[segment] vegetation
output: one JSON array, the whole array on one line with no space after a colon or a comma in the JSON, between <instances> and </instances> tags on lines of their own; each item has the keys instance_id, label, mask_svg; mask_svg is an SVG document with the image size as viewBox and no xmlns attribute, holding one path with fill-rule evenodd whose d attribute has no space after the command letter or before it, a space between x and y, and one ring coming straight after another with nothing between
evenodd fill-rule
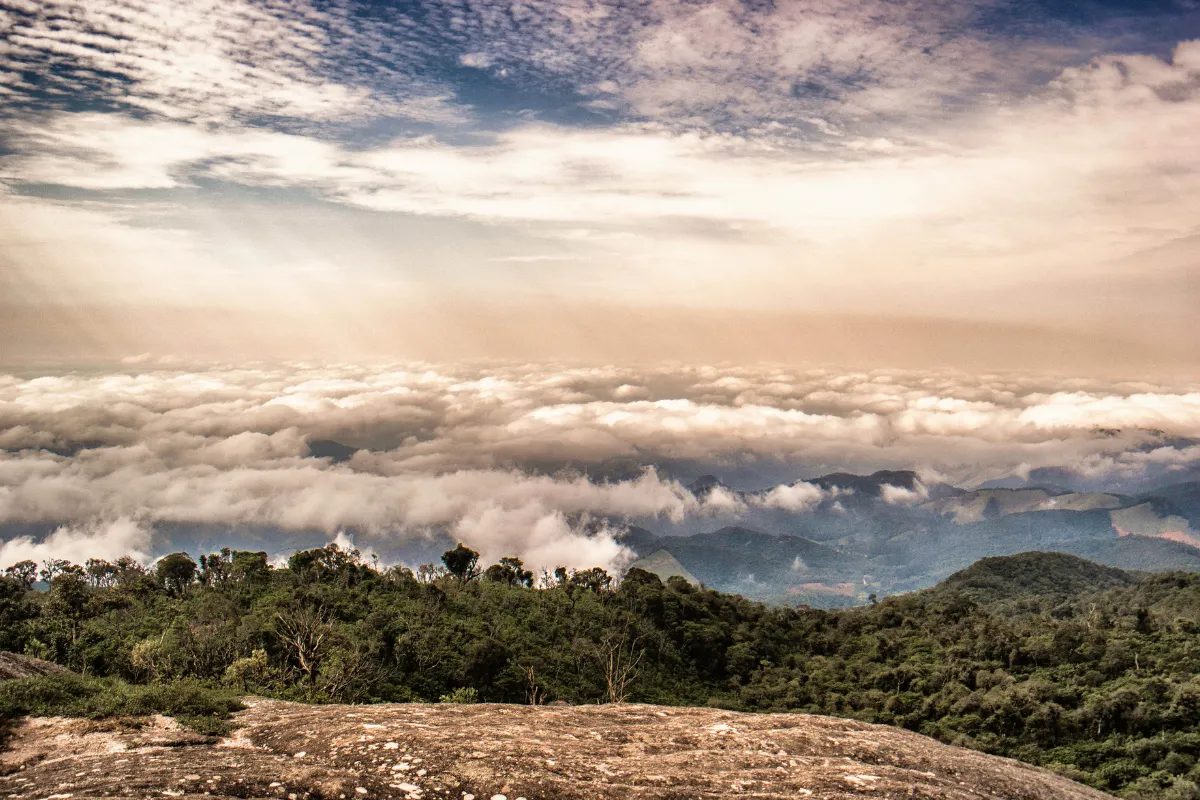
<instances>
[{"instance_id":1,"label":"vegetation","mask_svg":"<svg viewBox=\"0 0 1200 800\"><path fill-rule=\"evenodd\" d=\"M138 717L157 713L174 717L182 724L199 732L214 735L226 735L231 729L227 720L230 713L241 709L242 705L234 693L190 679L135 686L116 678L93 678L67 673L13 680L0 683L0 720L11 720L21 716L66 716L96 719L112 717Z\"/></svg>"},{"instance_id":2,"label":"vegetation","mask_svg":"<svg viewBox=\"0 0 1200 800\"><path fill-rule=\"evenodd\" d=\"M1200 574L1132 575L1064 555L1034 554L984 560L930 590L887 598L866 607L838 610L770 607L634 569L617 585L602 569L532 574L514 557L481 570L476 554L461 546L447 553L444 566L377 570L354 553L331 546L294 554L286 569L273 569L264 554L224 551L198 560L176 553L148 571L130 561L15 565L0 580L0 647L58 662L87 677L29 679L0 686L0 712L102 714L156 710L191 718L220 716L233 707L230 693L250 692L313 702L411 701L541 703L641 702L715 706L739 710L816 712L902 726L948 742L1035 763L1129 798L1171 800L1200 797Z\"/></svg>"}]
</instances>

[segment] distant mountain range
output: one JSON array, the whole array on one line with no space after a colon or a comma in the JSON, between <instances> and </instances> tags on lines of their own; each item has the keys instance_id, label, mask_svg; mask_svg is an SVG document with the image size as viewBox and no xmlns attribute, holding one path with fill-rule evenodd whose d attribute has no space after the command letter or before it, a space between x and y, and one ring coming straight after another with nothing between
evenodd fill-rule
<instances>
[{"instance_id":1,"label":"distant mountain range","mask_svg":"<svg viewBox=\"0 0 1200 800\"><path fill-rule=\"evenodd\" d=\"M1187 479L1173 484L1117 491L1065 469L1051 468L969 489L923 479L913 470L885 470L866 475L838 472L760 489L736 489L710 474L692 481L687 488L699 500L714 508L729 507L730 513L688 518L683 524L659 519L591 519L592 526L624 530L620 540L637 556L634 565L665 578L676 575L694 583L772 603L826 607L858 605L877 597L929 587L982 558L1034 551L1068 553L1116 568L1139 571L1200 570L1200 475L1187 471L1177 473ZM175 522L156 524L156 555L178 549L198 554L222 545L266 552L283 559L296 550L320 546L331 538L325 530L288 530L262 525L219 525ZM347 530L352 540L377 549L383 563L432 564L456 542L447 530L433 529L420 536L383 540ZM337 463L351 461L359 450L331 439L309 441L309 456ZM61 523L44 522L0 524L0 543L22 535L41 540ZM605 482L637 479L641 473L639 464L620 462L606 473Z\"/></svg>"},{"instance_id":2,"label":"distant mountain range","mask_svg":"<svg viewBox=\"0 0 1200 800\"><path fill-rule=\"evenodd\" d=\"M712 476L701 477L688 487L702 501L721 490L746 503L748 510L738 525L690 535L663 536L632 526L622 541L640 557L633 565L666 577L677 575L716 589L774 603L837 607L866 603L869 598L931 586L982 558L1032 551L1049 551L1077 555L1110 567L1149 571L1175 570L1200 571L1200 481L1185 482L1131 495L1109 492L1083 492L1052 485L992 486L966 490L945 484L924 484L915 472L883 471L868 475L834 473L803 482L822 489L820 500L802 509L771 508L761 501L773 490L734 490Z\"/></svg>"}]
</instances>

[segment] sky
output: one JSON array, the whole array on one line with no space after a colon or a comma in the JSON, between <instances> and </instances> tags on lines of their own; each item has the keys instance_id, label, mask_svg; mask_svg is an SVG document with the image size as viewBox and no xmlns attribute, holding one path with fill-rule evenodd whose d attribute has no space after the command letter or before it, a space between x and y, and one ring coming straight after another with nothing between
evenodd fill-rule
<instances>
[{"instance_id":1,"label":"sky","mask_svg":"<svg viewBox=\"0 0 1200 800\"><path fill-rule=\"evenodd\" d=\"M1200 32L1200 0L411 0L0 0L0 568L20 558L161 556L178 526L273 531L272 553L315 537L376 547L438 533L472 544L490 558L517 553L534 565L620 566L628 560L612 523L719 528L742 511L729 497L696 498L685 485L705 472L764 493L757 502L800 514L822 495L807 479L837 470L916 469L924 481L970 487L1056 468L1072 486L1133 491L1200 473ZM360 449L345 462L320 457L309 445L327 440Z\"/></svg>"},{"instance_id":2,"label":"sky","mask_svg":"<svg viewBox=\"0 0 1200 800\"><path fill-rule=\"evenodd\" d=\"M742 0L434 0L384 3L227 0L0 0L0 362L96 361L140 354L212 358L475 358L841 361L873 366L1070 368L1126 375L1149 370L1189 374L1200 362L1192 318L1200 290L1200 8L1194 0L984 0Z\"/></svg>"}]
</instances>

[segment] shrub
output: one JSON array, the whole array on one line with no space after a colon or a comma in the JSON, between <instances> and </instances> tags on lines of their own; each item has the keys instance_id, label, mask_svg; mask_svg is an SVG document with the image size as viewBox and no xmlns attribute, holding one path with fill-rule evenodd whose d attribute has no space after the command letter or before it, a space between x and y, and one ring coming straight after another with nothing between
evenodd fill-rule
<instances>
[{"instance_id":1,"label":"shrub","mask_svg":"<svg viewBox=\"0 0 1200 800\"><path fill-rule=\"evenodd\" d=\"M439 702L444 703L473 704L478 702L478 693L476 689L467 687L455 689L449 694L443 695L439 698Z\"/></svg>"},{"instance_id":2,"label":"shrub","mask_svg":"<svg viewBox=\"0 0 1200 800\"><path fill-rule=\"evenodd\" d=\"M159 713L176 718L181 724L203 733L226 733L230 729L226 721L229 714L243 707L236 697L227 691L213 688L194 679L136 686L114 678L90 678L74 674L62 674L19 679L0 683L0 720L22 716L63 716L96 719L118 716L143 716Z\"/></svg>"}]
</instances>

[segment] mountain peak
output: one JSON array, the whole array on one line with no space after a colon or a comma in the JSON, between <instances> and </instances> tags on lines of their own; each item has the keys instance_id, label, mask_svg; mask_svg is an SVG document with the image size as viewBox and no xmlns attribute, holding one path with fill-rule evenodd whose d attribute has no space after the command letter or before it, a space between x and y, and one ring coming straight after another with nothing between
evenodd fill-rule
<instances>
[{"instance_id":1,"label":"mountain peak","mask_svg":"<svg viewBox=\"0 0 1200 800\"><path fill-rule=\"evenodd\" d=\"M1013 555L984 558L967 568L953 574L932 591L956 590L964 592L977 601L986 602L1027 594L1058 596L1067 596L1136 583L1132 575L1116 568L1103 566L1077 556L1059 552L1030 551Z\"/></svg>"}]
</instances>

